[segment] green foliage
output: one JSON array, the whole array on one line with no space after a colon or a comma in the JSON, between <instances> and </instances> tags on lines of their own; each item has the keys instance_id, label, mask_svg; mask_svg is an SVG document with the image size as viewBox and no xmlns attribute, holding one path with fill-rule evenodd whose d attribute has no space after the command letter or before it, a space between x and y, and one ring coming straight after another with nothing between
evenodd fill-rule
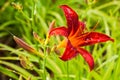
<instances>
[{"instance_id":1,"label":"green foliage","mask_svg":"<svg viewBox=\"0 0 120 80\"><path fill-rule=\"evenodd\" d=\"M102 1L98 0L2 0L0 3L0 74L8 76L9 79L22 80L22 78L28 80L120 80L120 70L119 72L120 66L120 33L120 1L118 0L106 0ZM94 27L97 22L100 22L97 26L96 31L105 33L106 34L112 37L115 41L114 43L109 42L102 44L97 44L93 46L87 46L86 49L90 51L92 54L94 58L95 62L95 66L94 70L90 72L88 68L88 66L84 61L82 57L80 56L67 62L63 62L56 53L52 51L51 51L49 55L47 49L48 48L52 49L53 46L59 42L61 38L57 36L58 37L53 37L50 41L48 45L44 46L42 43L40 44L34 39L32 33L33 31L37 33L41 38L45 40L49 25L52 20L55 20L56 22L55 26L65 26L66 24L65 18L59 6L63 4L65 4L70 6L78 13L80 21L85 21L86 23L87 29L90 30ZM29 44L33 47L38 50L40 49L46 56L45 59L41 59L40 57L26 51L21 48L18 48L14 42L13 43L12 35L14 35L18 36L22 38ZM21 60L20 56L27 58L27 60L22 59L22 63ZM2 78L0 75L1 79L2 80Z\"/></svg>"}]
</instances>

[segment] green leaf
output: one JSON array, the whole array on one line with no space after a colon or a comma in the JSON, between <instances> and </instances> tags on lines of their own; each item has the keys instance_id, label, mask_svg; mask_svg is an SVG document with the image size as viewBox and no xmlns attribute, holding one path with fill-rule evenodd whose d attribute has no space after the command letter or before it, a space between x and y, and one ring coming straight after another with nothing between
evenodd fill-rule
<instances>
[{"instance_id":1,"label":"green leaf","mask_svg":"<svg viewBox=\"0 0 120 80\"><path fill-rule=\"evenodd\" d=\"M14 79L18 80L18 77L13 71L6 68L0 65L0 72L1 72L6 75Z\"/></svg>"}]
</instances>

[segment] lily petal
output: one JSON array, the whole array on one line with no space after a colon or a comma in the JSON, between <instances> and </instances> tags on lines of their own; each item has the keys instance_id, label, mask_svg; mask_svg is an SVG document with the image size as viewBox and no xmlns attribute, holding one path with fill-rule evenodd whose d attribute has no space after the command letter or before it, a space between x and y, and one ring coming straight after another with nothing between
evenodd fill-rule
<instances>
[{"instance_id":1,"label":"lily petal","mask_svg":"<svg viewBox=\"0 0 120 80\"><path fill-rule=\"evenodd\" d=\"M91 71L94 67L94 60L90 53L84 49L82 48L77 48L77 50L86 61L88 64L90 68Z\"/></svg>"},{"instance_id":2,"label":"lily petal","mask_svg":"<svg viewBox=\"0 0 120 80\"><path fill-rule=\"evenodd\" d=\"M91 33L86 33L82 35L78 38L76 39L76 43L80 46L92 45L97 43L104 42L109 41L107 40L114 41L114 40L107 35L102 33L96 32L89 32Z\"/></svg>"},{"instance_id":3,"label":"lily petal","mask_svg":"<svg viewBox=\"0 0 120 80\"><path fill-rule=\"evenodd\" d=\"M73 31L73 35L75 33L79 26L78 16L76 12L66 5L61 5L60 8L62 8L64 12L67 22L68 30L68 34L72 33L70 32Z\"/></svg>"},{"instance_id":4,"label":"lily petal","mask_svg":"<svg viewBox=\"0 0 120 80\"><path fill-rule=\"evenodd\" d=\"M78 29L74 32L74 36L73 33L73 29L72 31L69 35L69 37L77 37L84 33L85 28L85 24L84 23L79 21L79 25Z\"/></svg>"},{"instance_id":5,"label":"lily petal","mask_svg":"<svg viewBox=\"0 0 120 80\"><path fill-rule=\"evenodd\" d=\"M75 55L76 57L78 53L76 49L71 45L70 41L68 41L67 44L65 51L61 57L59 58L65 61L69 60L75 57Z\"/></svg>"},{"instance_id":6,"label":"lily petal","mask_svg":"<svg viewBox=\"0 0 120 80\"><path fill-rule=\"evenodd\" d=\"M53 35L61 35L67 37L68 36L67 29L68 28L62 27L57 27L59 28L54 28L49 31L49 37Z\"/></svg>"}]
</instances>

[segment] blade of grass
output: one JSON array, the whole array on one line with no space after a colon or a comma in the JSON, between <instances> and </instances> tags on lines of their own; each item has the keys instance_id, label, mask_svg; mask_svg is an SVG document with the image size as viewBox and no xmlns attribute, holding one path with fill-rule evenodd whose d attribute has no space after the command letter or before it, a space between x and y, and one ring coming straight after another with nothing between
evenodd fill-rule
<instances>
[{"instance_id":1,"label":"blade of grass","mask_svg":"<svg viewBox=\"0 0 120 80\"><path fill-rule=\"evenodd\" d=\"M38 79L33 75L24 69L14 64L9 62L3 61L0 60L0 64L2 64L8 66L17 71L22 75L23 75L26 80L29 76L31 76L33 80L34 80Z\"/></svg>"},{"instance_id":2,"label":"blade of grass","mask_svg":"<svg viewBox=\"0 0 120 80\"><path fill-rule=\"evenodd\" d=\"M1 72L6 75L10 77L12 77L12 78L17 80L18 78L18 76L14 73L6 68L2 66L0 66L0 72Z\"/></svg>"}]
</instances>

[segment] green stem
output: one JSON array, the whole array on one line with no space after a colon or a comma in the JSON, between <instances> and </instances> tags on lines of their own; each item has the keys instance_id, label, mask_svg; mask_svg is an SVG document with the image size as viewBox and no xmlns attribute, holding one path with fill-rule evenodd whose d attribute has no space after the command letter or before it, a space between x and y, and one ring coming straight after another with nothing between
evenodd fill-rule
<instances>
[{"instance_id":1,"label":"green stem","mask_svg":"<svg viewBox=\"0 0 120 80\"><path fill-rule=\"evenodd\" d=\"M47 56L46 49L46 44L44 47L44 53L43 66L43 80L46 80L46 73L45 69Z\"/></svg>"},{"instance_id":2,"label":"green stem","mask_svg":"<svg viewBox=\"0 0 120 80\"><path fill-rule=\"evenodd\" d=\"M46 80L46 74L45 70L46 62L46 57L44 57L43 66L43 80Z\"/></svg>"},{"instance_id":3,"label":"green stem","mask_svg":"<svg viewBox=\"0 0 120 80\"><path fill-rule=\"evenodd\" d=\"M69 62L67 60L67 80L69 80Z\"/></svg>"}]
</instances>

